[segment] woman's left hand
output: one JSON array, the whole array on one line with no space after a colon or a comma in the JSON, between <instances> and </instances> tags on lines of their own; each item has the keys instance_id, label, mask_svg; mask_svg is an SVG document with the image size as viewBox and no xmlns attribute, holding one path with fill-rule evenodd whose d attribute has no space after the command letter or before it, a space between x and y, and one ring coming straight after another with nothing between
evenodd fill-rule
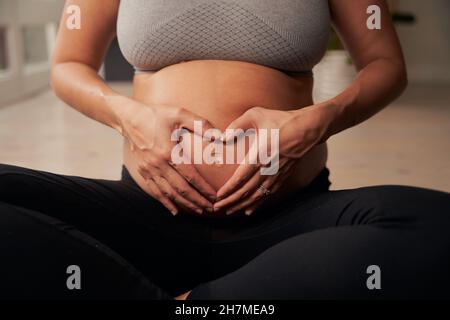
<instances>
[{"instance_id":1,"label":"woman's left hand","mask_svg":"<svg viewBox=\"0 0 450 320\"><path fill-rule=\"evenodd\" d=\"M214 212L226 208L226 215L245 209L245 214L250 215L258 206L267 195L277 192L285 180L295 168L296 161L318 144L324 142L330 118L322 110L321 105L313 105L298 110L284 111L255 107L248 110L240 117L231 123L227 129L254 129L259 137L259 129L267 129L269 137L271 129L279 129L279 143L278 154L270 154L272 140L268 139L266 149L272 159L279 159L277 173L270 175L262 175L260 169L264 167L259 161L250 161L248 152L243 162L228 181L217 192L218 201L214 205ZM227 134L223 136L224 143L229 143L234 139L234 135Z\"/></svg>"}]
</instances>

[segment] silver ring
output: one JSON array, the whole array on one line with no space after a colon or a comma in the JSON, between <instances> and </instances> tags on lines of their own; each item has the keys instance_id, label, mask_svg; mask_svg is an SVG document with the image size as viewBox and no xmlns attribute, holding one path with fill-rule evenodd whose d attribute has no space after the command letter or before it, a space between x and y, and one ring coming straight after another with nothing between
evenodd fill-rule
<instances>
[{"instance_id":1,"label":"silver ring","mask_svg":"<svg viewBox=\"0 0 450 320\"><path fill-rule=\"evenodd\" d=\"M266 196L270 195L270 193L271 193L269 189L267 189L264 185L260 185L259 188L260 191Z\"/></svg>"}]
</instances>

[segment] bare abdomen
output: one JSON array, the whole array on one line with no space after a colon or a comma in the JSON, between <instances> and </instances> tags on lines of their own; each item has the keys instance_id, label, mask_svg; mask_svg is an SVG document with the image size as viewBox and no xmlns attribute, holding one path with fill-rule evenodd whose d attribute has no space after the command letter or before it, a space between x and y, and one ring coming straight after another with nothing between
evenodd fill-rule
<instances>
[{"instance_id":1,"label":"bare abdomen","mask_svg":"<svg viewBox=\"0 0 450 320\"><path fill-rule=\"evenodd\" d=\"M134 98L144 103L155 106L173 105L182 107L210 121L212 125L220 130L224 130L231 122L253 106L265 107L270 109L289 110L299 109L312 104L312 78L299 78L295 79L277 70L245 62L208 60L185 62L167 67L155 73L136 75L134 82ZM291 189L307 185L320 171L324 167L326 160L326 146L322 145L314 148L299 161L295 172L286 183L284 189ZM239 164L207 164L194 164L201 174L214 188L218 189L229 179ZM124 156L125 164L136 181L140 186L143 182L137 173L136 167L125 141ZM207 147L205 141L202 148Z\"/></svg>"}]
</instances>

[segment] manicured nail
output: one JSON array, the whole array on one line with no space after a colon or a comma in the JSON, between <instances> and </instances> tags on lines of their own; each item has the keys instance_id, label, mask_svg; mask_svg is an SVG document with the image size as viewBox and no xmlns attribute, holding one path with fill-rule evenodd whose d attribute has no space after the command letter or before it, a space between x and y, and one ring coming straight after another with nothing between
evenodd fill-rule
<instances>
[{"instance_id":1,"label":"manicured nail","mask_svg":"<svg viewBox=\"0 0 450 320\"><path fill-rule=\"evenodd\" d=\"M249 216L250 215L252 214L253 210L249 209L245 210L245 215Z\"/></svg>"},{"instance_id":2,"label":"manicured nail","mask_svg":"<svg viewBox=\"0 0 450 320\"><path fill-rule=\"evenodd\" d=\"M175 216L179 213L175 210L171 210L172 215Z\"/></svg>"},{"instance_id":3,"label":"manicured nail","mask_svg":"<svg viewBox=\"0 0 450 320\"><path fill-rule=\"evenodd\" d=\"M201 209L197 209L195 210L198 214L202 214L203 212L203 210Z\"/></svg>"}]
</instances>

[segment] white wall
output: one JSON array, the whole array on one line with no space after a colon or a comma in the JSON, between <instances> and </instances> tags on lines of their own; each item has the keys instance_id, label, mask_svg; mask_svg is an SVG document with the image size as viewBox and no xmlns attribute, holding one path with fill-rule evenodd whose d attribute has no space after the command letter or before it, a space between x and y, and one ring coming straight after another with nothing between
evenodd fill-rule
<instances>
[{"instance_id":1,"label":"white wall","mask_svg":"<svg viewBox=\"0 0 450 320\"><path fill-rule=\"evenodd\" d=\"M416 17L416 23L412 25L399 25L397 29L404 50L409 72L409 78L411 82L450 82L450 0L399 0L397 3L398 10L413 13Z\"/></svg>"}]
</instances>

